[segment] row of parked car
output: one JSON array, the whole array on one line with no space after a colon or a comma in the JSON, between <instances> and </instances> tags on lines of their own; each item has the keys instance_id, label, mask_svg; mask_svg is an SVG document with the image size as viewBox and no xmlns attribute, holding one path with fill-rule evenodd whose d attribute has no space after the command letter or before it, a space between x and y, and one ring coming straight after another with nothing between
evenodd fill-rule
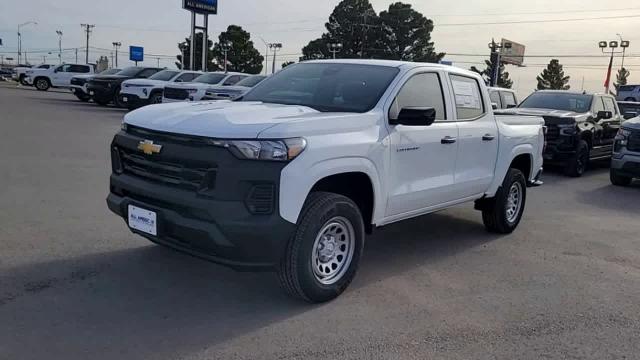
<instances>
[{"instance_id":1,"label":"row of parked car","mask_svg":"<svg viewBox=\"0 0 640 360\"><path fill-rule=\"evenodd\" d=\"M231 100L241 96L258 83L265 79L265 76L231 72L208 72L172 70L154 67L128 67L124 69L108 69L96 75L92 65L78 64L65 64L57 66L44 64L34 68L17 68L13 77L23 85L32 86L41 91L46 91L51 88L68 88L79 100L87 102L91 100L100 105L105 106L112 103L119 107L134 109L145 105L165 102L211 100Z\"/></svg>"}]
</instances>

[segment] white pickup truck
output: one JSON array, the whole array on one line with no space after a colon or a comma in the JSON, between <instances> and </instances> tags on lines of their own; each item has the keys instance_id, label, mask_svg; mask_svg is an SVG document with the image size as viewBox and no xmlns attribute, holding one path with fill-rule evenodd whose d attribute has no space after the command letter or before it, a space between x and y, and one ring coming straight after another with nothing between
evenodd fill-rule
<instances>
[{"instance_id":1,"label":"white pickup truck","mask_svg":"<svg viewBox=\"0 0 640 360\"><path fill-rule=\"evenodd\" d=\"M50 87L63 88L70 88L72 77L79 75L85 75L94 74L94 68L92 65L82 64L65 64L45 69L33 69L26 72L25 82L30 85L34 85L38 91L47 91Z\"/></svg>"},{"instance_id":2,"label":"white pickup truck","mask_svg":"<svg viewBox=\"0 0 640 360\"><path fill-rule=\"evenodd\" d=\"M542 170L544 138L542 118L530 116L495 116L483 79L475 73L443 65L373 60L324 60L294 64L265 80L236 101L196 102L152 105L127 114L111 145L112 169L107 206L124 219L130 229L154 242L237 269L277 271L286 292L310 302L325 302L341 294L353 279L363 252L365 234L385 225L473 201L489 231L504 234L514 231L524 212L528 186L537 185Z\"/></svg>"}]
</instances>

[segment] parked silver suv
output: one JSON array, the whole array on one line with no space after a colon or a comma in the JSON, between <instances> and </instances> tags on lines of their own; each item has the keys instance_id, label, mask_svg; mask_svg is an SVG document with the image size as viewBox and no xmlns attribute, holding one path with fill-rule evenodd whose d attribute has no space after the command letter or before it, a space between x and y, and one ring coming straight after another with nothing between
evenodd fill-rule
<instances>
[{"instance_id":1,"label":"parked silver suv","mask_svg":"<svg viewBox=\"0 0 640 360\"><path fill-rule=\"evenodd\" d=\"M619 130L614 142L613 152L610 176L612 184L620 186L627 186L632 182L633 178L640 178L640 117L625 121Z\"/></svg>"},{"instance_id":2,"label":"parked silver suv","mask_svg":"<svg viewBox=\"0 0 640 360\"><path fill-rule=\"evenodd\" d=\"M618 91L617 100L620 101L627 101L640 102L640 85L624 85L619 87Z\"/></svg>"}]
</instances>

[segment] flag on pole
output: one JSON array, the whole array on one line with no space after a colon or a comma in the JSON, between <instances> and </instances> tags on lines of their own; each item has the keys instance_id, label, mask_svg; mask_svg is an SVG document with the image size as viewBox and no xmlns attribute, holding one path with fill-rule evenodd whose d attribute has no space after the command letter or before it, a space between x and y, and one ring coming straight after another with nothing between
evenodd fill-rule
<instances>
[{"instance_id":1,"label":"flag on pole","mask_svg":"<svg viewBox=\"0 0 640 360\"><path fill-rule=\"evenodd\" d=\"M610 59L610 63L608 69L606 80L604 85L606 94L610 94L609 93L611 78L613 63L613 53Z\"/></svg>"}]
</instances>

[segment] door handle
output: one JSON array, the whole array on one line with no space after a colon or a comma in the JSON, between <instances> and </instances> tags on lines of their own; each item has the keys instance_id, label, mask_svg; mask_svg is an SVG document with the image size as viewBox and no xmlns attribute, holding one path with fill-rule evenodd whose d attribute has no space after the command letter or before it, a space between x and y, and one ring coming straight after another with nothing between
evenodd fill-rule
<instances>
[{"instance_id":1,"label":"door handle","mask_svg":"<svg viewBox=\"0 0 640 360\"><path fill-rule=\"evenodd\" d=\"M451 144L456 143L457 139L455 137L447 136L441 139L441 144Z\"/></svg>"},{"instance_id":2,"label":"door handle","mask_svg":"<svg viewBox=\"0 0 640 360\"><path fill-rule=\"evenodd\" d=\"M485 134L482 138L483 141L493 141L495 138L495 136L490 134Z\"/></svg>"}]
</instances>

